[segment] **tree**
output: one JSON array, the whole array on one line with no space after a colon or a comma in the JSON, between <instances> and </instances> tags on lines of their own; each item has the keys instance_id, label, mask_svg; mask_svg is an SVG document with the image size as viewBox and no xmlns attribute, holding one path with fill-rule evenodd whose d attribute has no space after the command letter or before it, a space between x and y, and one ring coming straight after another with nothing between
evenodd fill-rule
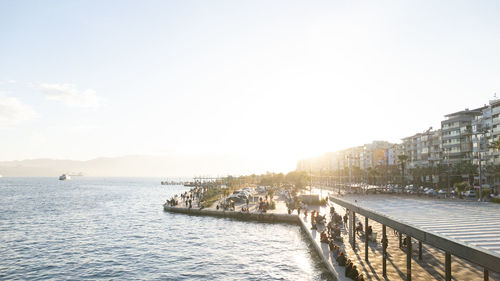
<instances>
[{"instance_id":1,"label":"tree","mask_svg":"<svg viewBox=\"0 0 500 281\"><path fill-rule=\"evenodd\" d=\"M402 155L398 155L398 159L400 164L401 164L402 182L402 183L403 188L406 184L405 179L405 169L406 161L408 160L408 156L403 154Z\"/></svg>"},{"instance_id":2,"label":"tree","mask_svg":"<svg viewBox=\"0 0 500 281\"><path fill-rule=\"evenodd\" d=\"M274 187L271 186L269 189L267 194L269 195L271 203L273 201L274 193L275 195Z\"/></svg>"},{"instance_id":3,"label":"tree","mask_svg":"<svg viewBox=\"0 0 500 281\"><path fill-rule=\"evenodd\" d=\"M286 174L285 179L286 182L293 185L295 187L292 191L293 195L294 195L299 191L304 189L307 184L310 180L310 177L308 173L304 171L293 171Z\"/></svg>"},{"instance_id":4,"label":"tree","mask_svg":"<svg viewBox=\"0 0 500 281\"><path fill-rule=\"evenodd\" d=\"M437 174L439 177L439 187L442 188L446 187L447 190L449 188L448 183L448 176L449 178L448 170L448 166L444 164L440 163L436 166Z\"/></svg>"},{"instance_id":5,"label":"tree","mask_svg":"<svg viewBox=\"0 0 500 281\"><path fill-rule=\"evenodd\" d=\"M456 191L459 195L459 198L462 198L462 192L466 190L465 189L469 186L467 182L463 181L465 182L456 183L455 182L454 187Z\"/></svg>"},{"instance_id":6,"label":"tree","mask_svg":"<svg viewBox=\"0 0 500 281\"><path fill-rule=\"evenodd\" d=\"M376 184L376 179L378 175L378 171L375 169L371 167L370 166L367 170L368 182L370 184Z\"/></svg>"}]
</instances>

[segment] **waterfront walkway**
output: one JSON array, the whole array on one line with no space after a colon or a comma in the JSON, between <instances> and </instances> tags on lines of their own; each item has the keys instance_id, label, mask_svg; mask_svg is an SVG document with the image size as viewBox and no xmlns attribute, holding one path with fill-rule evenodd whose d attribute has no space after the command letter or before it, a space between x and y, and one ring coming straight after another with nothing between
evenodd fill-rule
<instances>
[{"instance_id":1,"label":"waterfront walkway","mask_svg":"<svg viewBox=\"0 0 500 281\"><path fill-rule=\"evenodd\" d=\"M387 276L382 276L382 247L381 243L382 233L382 225L372 220L368 220L377 236L376 241L370 241L368 245L368 261L365 260L365 239L356 235L356 246L355 251L349 241L349 228L345 224L341 229L342 242L335 242L346 255L356 266L366 280L407 280L407 259L406 248L400 246L399 235L390 228L386 228L388 241L387 256ZM412 280L445 280L445 253L437 248L423 244L421 257L419 258L418 241L412 239L413 245L411 264ZM305 217L303 211L298 218L299 224L313 243L315 248L330 272L339 280L351 280L345 276L345 267L339 266L329 249L328 244L320 242L320 233L325 227L317 224L318 230L311 230L310 215L310 210L317 210L329 219L329 207L334 206L337 213L343 216L345 212L345 208L331 202L325 207L309 207L309 216ZM452 256L451 280L483 280L483 268L475 265L468 261ZM279 216L286 215L288 211L284 202L275 197L277 209L268 211L268 215L276 214ZM500 280L500 274L493 272L489 272L489 280ZM361 221L366 231L365 219L362 215L356 213L356 223ZM206 208L209 213L225 213L222 210L217 211L214 207ZM241 205L234 211L230 211L226 213L240 213ZM261 213L252 208L250 214ZM433 217L430 213L428 219L432 222Z\"/></svg>"},{"instance_id":2,"label":"waterfront walkway","mask_svg":"<svg viewBox=\"0 0 500 281\"><path fill-rule=\"evenodd\" d=\"M355 251L349 242L348 231L343 231L342 234L345 243L345 250L348 256L363 272L367 280L406 280L407 257L406 248L400 248L399 235L392 229L387 227L386 231L388 240L387 277L382 276L382 247L381 243L382 233L382 224L369 219L369 225L371 225L374 233L377 233L377 242L368 242L368 261L365 261L365 240L358 235L356 237ZM436 248L425 244L422 245L422 256L420 260L417 240L412 239L412 253L411 268L412 280L445 280L445 252ZM451 280L484 280L483 273L483 268L463 259L452 255ZM500 280L500 274L489 271L489 280ZM364 215L356 214L356 223L361 222L366 230ZM345 208L336 204L332 204L341 215L345 215ZM427 212L429 224L437 218L432 212ZM397 201L397 197L392 199Z\"/></svg>"}]
</instances>

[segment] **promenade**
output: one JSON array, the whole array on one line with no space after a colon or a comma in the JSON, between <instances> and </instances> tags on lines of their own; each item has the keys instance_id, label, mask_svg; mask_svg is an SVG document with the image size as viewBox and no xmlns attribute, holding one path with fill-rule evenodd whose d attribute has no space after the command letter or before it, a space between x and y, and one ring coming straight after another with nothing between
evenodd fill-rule
<instances>
[{"instance_id":1,"label":"promenade","mask_svg":"<svg viewBox=\"0 0 500 281\"><path fill-rule=\"evenodd\" d=\"M400 247L399 235L392 228L386 227L388 241L387 256L386 276L382 276L382 247L381 243L382 233L382 225L370 219L369 224L377 235L376 241L368 242L368 261L365 260L365 239L357 234L355 249L349 241L349 224L342 226L341 231L343 242L335 242L346 254L366 280L407 280L407 255L405 246ZM293 215L288 215L288 210L283 200L280 200L279 196L275 196L276 208L264 214L258 212L255 203L250 203L250 212L241 212L242 204L236 206L235 211L227 211L217 210L214 205L201 211L197 208L190 210L181 205L180 207L168 207L174 209L181 208L186 213L205 215L214 215L264 221L298 223L310 240L326 266L333 276L339 280L353 280L345 277L345 267L338 265L327 244L320 242L320 232L324 229L324 225L317 225L318 230L311 230L310 215L305 217L303 211L298 217L296 209ZM411 274L413 280L445 280L445 253L437 248L424 244L422 246L421 257L419 253L418 241L412 238ZM483 268L463 259L453 256L451 270L451 280L484 280ZM309 215L311 210L318 211L329 219L329 207L333 206L338 214L344 216L345 208L330 201L328 206L309 206ZM493 272L489 272L489 280L500 280L500 274ZM365 217L357 213L355 225L359 222L365 225ZM352 202L359 200L366 203L366 197L352 199ZM430 214L429 221L431 225L434 218Z\"/></svg>"},{"instance_id":2,"label":"promenade","mask_svg":"<svg viewBox=\"0 0 500 281\"><path fill-rule=\"evenodd\" d=\"M341 232L345 242L345 249L350 259L361 269L368 280L397 280L406 279L407 271L407 255L405 246L400 247L399 234L389 227L386 229L388 241L387 256L387 277L382 276L382 246L380 242L382 235L382 224L369 219L369 224L377 235L377 242L368 242L368 261L365 260L365 239L357 235L355 250L349 242L348 231ZM422 244L422 256L419 256L418 240L412 239L412 247L411 268L412 280L445 280L445 252L429 245ZM379 199L368 196L347 196L348 199L341 198L362 206L381 207L376 210L387 210L393 207L392 219L400 219L405 217L409 220L418 218L413 217L409 218L409 212L416 211L414 206L408 206L403 210L396 212L394 207L405 203L403 198L394 197L389 200L385 198ZM483 268L459 257L452 256L451 265L451 280L484 280ZM420 200L417 205L424 206L421 213L421 217L426 217L427 225L439 226L447 218L438 215L429 205L433 203L428 200ZM330 203L341 215L345 215L345 208L337 204ZM500 274L490 271L488 280L500 280ZM365 217L357 213L355 225L360 222L365 226ZM448 218L447 226L452 229L460 229L461 225L457 224L453 228L453 220ZM471 235L478 235L482 226L477 225L476 231L471 231ZM492 237L493 244L498 237Z\"/></svg>"}]
</instances>

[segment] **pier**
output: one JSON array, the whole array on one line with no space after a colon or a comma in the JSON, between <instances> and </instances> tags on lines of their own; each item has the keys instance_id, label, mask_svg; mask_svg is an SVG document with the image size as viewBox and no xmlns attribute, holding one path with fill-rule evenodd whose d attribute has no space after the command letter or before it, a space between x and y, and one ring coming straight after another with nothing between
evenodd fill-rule
<instances>
[{"instance_id":1,"label":"pier","mask_svg":"<svg viewBox=\"0 0 500 281\"><path fill-rule=\"evenodd\" d=\"M181 213L191 215L211 216L229 218L241 220L256 221L261 222L282 223L286 223L298 225L300 223L297 215L293 215L276 213L267 213L249 212L229 211L217 210L209 208L203 209L194 208L176 207L164 206L164 210L170 212L177 213Z\"/></svg>"}]
</instances>

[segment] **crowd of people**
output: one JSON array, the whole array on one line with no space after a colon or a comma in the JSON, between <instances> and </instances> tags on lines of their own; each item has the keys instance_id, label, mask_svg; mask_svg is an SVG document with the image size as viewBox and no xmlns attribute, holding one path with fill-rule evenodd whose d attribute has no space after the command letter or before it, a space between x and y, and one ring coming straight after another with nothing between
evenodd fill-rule
<instances>
[{"instance_id":1,"label":"crowd of people","mask_svg":"<svg viewBox=\"0 0 500 281\"><path fill-rule=\"evenodd\" d=\"M230 210L230 211L234 211L236 207L234 201L229 200L227 201L223 200L225 201L220 201L216 206L216 210L220 210L221 209L225 211Z\"/></svg>"},{"instance_id":2,"label":"crowd of people","mask_svg":"<svg viewBox=\"0 0 500 281\"><path fill-rule=\"evenodd\" d=\"M261 197L259 197L259 201L258 210L260 212L266 213L270 206L268 200L267 201L268 196L266 194L265 200Z\"/></svg>"},{"instance_id":3,"label":"crowd of people","mask_svg":"<svg viewBox=\"0 0 500 281\"><path fill-rule=\"evenodd\" d=\"M201 207L201 201L207 189L206 187L195 187L181 194L180 196L176 195L167 200L165 204L172 207L177 206L183 202L184 203L186 208L192 208L194 203L199 207Z\"/></svg>"},{"instance_id":4,"label":"crowd of people","mask_svg":"<svg viewBox=\"0 0 500 281\"><path fill-rule=\"evenodd\" d=\"M355 264L351 260L347 258L346 254L337 243L342 243L343 241L341 234L341 228L345 226L347 222L347 214L343 217L335 211L335 207L330 207L330 220L323 231L320 234L320 242L328 244L330 250L337 263L341 266L345 267L345 276L357 281L364 281L364 277L358 270ZM311 213L311 229L316 230L318 229L317 225L324 225L326 219L326 215L321 216L318 212L313 210Z\"/></svg>"}]
</instances>

